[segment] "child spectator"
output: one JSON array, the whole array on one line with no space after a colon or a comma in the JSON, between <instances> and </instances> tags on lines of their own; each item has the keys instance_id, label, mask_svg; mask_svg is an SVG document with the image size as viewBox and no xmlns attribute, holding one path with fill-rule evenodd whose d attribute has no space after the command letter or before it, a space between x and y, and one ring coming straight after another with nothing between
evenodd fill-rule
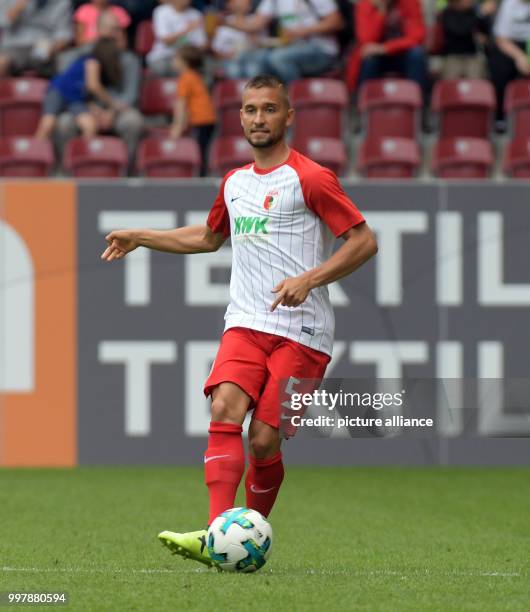
<instances>
[{"instance_id":1,"label":"child spectator","mask_svg":"<svg viewBox=\"0 0 530 612\"><path fill-rule=\"evenodd\" d=\"M122 77L118 46L115 40L111 38L101 38L96 44L92 52L79 58L62 73L52 79L43 104L43 113L35 136L42 139L50 137L55 127L58 115L65 110L75 115L77 125L85 138L91 138L97 133L98 129L97 111L90 104L91 98L99 101L109 109L118 111L123 107L122 103L114 100L106 88L119 86Z\"/></svg>"},{"instance_id":2,"label":"child spectator","mask_svg":"<svg viewBox=\"0 0 530 612\"><path fill-rule=\"evenodd\" d=\"M491 29L490 16L496 11L496 2L492 0L486 0L477 10L474 0L448 0L448 6L442 12L439 17L442 30L443 40L442 54L445 55L440 76L445 79L462 78L486 78L485 57L480 51L487 41Z\"/></svg>"},{"instance_id":3,"label":"child spectator","mask_svg":"<svg viewBox=\"0 0 530 612\"><path fill-rule=\"evenodd\" d=\"M91 0L91 1L79 7L75 12L73 17L75 25L75 42L78 47L94 41L98 35L98 31L97 26L99 17L103 11L109 11L115 16L119 24L121 34L123 37L122 46L126 47L125 31L131 22L130 16L122 7L110 5L108 0Z\"/></svg>"},{"instance_id":4,"label":"child spectator","mask_svg":"<svg viewBox=\"0 0 530 612\"><path fill-rule=\"evenodd\" d=\"M216 117L213 102L202 77L201 72L204 56L201 50L190 45L185 45L178 51L174 61L177 69L180 74L177 87L177 98L175 103L173 121L169 133L171 138L177 139L190 128L194 137L198 142L201 152L201 176L206 176L208 148L215 127Z\"/></svg>"},{"instance_id":5,"label":"child spectator","mask_svg":"<svg viewBox=\"0 0 530 612\"><path fill-rule=\"evenodd\" d=\"M196 9L190 8L191 0L161 0L161 5L157 7L153 13L153 28L155 39L153 47L146 57L147 65L152 72L159 76L175 76L174 62L175 50L184 45L191 45L204 50L207 45L207 37L205 32L203 15Z\"/></svg>"},{"instance_id":6,"label":"child spectator","mask_svg":"<svg viewBox=\"0 0 530 612\"><path fill-rule=\"evenodd\" d=\"M427 85L427 68L425 51L423 47L426 31L420 0L359 0L355 5L355 14L356 46L349 58L346 78L350 89L354 90L367 80L381 78L388 71L397 72L403 77L416 81L424 91Z\"/></svg>"},{"instance_id":7,"label":"child spectator","mask_svg":"<svg viewBox=\"0 0 530 612\"><path fill-rule=\"evenodd\" d=\"M232 79L243 78L251 78L255 72L252 66L247 60L249 51L259 47L259 40L264 33L251 34L232 27L231 24L238 19L252 21L250 14L252 9L252 0L228 0L226 4L226 16L223 24L217 27L211 45L212 50L220 60L225 76Z\"/></svg>"}]
</instances>

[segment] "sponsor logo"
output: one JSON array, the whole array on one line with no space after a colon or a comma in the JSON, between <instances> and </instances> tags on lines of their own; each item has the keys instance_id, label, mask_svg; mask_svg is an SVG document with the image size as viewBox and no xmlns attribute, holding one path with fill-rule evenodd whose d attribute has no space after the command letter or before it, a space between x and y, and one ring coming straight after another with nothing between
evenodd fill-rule
<instances>
[{"instance_id":1,"label":"sponsor logo","mask_svg":"<svg viewBox=\"0 0 530 612\"><path fill-rule=\"evenodd\" d=\"M263 206L265 210L270 210L275 207L278 201L278 198L279 192L275 190L274 191L270 191L266 196L264 201Z\"/></svg>"},{"instance_id":2,"label":"sponsor logo","mask_svg":"<svg viewBox=\"0 0 530 612\"><path fill-rule=\"evenodd\" d=\"M267 227L266 227L269 220L269 217L252 217L242 216L235 218L235 235L248 234L268 234Z\"/></svg>"},{"instance_id":3,"label":"sponsor logo","mask_svg":"<svg viewBox=\"0 0 530 612\"><path fill-rule=\"evenodd\" d=\"M205 464L212 460L222 458L228 457L231 455L226 454L224 455L218 455L206 457L204 457L204 462Z\"/></svg>"},{"instance_id":4,"label":"sponsor logo","mask_svg":"<svg viewBox=\"0 0 530 612\"><path fill-rule=\"evenodd\" d=\"M262 494L267 493L275 489L275 487L273 487L266 489L258 489L253 483L250 487L250 490L255 493Z\"/></svg>"}]
</instances>

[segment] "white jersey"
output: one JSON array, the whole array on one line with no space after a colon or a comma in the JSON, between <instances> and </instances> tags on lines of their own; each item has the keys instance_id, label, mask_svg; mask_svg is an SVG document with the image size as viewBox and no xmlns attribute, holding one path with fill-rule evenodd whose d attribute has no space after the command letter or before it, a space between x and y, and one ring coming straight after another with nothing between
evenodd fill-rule
<instances>
[{"instance_id":1,"label":"white jersey","mask_svg":"<svg viewBox=\"0 0 530 612\"><path fill-rule=\"evenodd\" d=\"M286 278L297 276L320 265L331 256L335 238L365 220L341 188L335 174L292 149L286 163L267 170L260 170L252 164L232 171L225 176L206 223L214 233L222 232L225 237L231 236L233 254L230 290L230 302L225 315L225 331L233 327L242 327L286 337L331 356L334 331L334 318L327 287L319 287L312 290L303 304L295 308L280 306L273 312L269 310L277 295L271 290Z\"/></svg>"}]
</instances>

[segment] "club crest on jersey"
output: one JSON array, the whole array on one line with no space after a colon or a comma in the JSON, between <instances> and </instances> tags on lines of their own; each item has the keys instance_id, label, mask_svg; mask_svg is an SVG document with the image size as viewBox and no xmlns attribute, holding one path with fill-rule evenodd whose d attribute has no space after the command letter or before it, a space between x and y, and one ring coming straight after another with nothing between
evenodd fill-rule
<instances>
[{"instance_id":1,"label":"club crest on jersey","mask_svg":"<svg viewBox=\"0 0 530 612\"><path fill-rule=\"evenodd\" d=\"M275 207L278 201L278 198L279 192L275 190L274 191L270 191L266 196L264 201L263 206L265 210L270 210Z\"/></svg>"}]
</instances>

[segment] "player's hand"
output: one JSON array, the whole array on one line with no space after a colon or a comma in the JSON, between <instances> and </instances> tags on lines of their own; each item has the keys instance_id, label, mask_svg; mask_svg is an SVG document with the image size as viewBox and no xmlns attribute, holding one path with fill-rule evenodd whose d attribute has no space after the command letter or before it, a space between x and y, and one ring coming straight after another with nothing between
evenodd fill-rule
<instances>
[{"instance_id":1,"label":"player's hand","mask_svg":"<svg viewBox=\"0 0 530 612\"><path fill-rule=\"evenodd\" d=\"M311 289L310 281L306 276L302 275L300 276L286 279L273 288L272 292L278 294L270 310L274 311L279 304L285 306L294 307L298 306L304 302Z\"/></svg>"},{"instance_id":2,"label":"player's hand","mask_svg":"<svg viewBox=\"0 0 530 612\"><path fill-rule=\"evenodd\" d=\"M125 255L138 247L139 243L135 237L135 233L130 230L118 230L112 232L105 237L109 245L101 255L101 259L108 261L111 261L125 257Z\"/></svg>"}]
</instances>

